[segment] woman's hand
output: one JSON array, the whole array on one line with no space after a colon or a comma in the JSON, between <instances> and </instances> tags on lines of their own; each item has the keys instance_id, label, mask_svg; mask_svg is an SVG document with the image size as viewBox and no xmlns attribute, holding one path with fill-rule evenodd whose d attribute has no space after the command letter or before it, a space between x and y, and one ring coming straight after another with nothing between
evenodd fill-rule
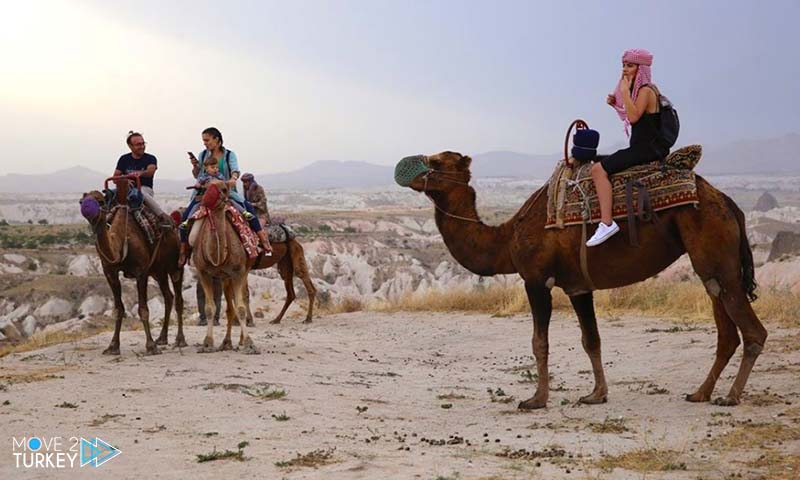
<instances>
[{"instance_id":1,"label":"woman's hand","mask_svg":"<svg viewBox=\"0 0 800 480\"><path fill-rule=\"evenodd\" d=\"M607 104L612 106L616 104L616 98L614 94L610 94L608 95L607 96Z\"/></svg>"},{"instance_id":2,"label":"woman's hand","mask_svg":"<svg viewBox=\"0 0 800 480\"><path fill-rule=\"evenodd\" d=\"M620 90L623 92L623 95L628 94L630 94L631 83L630 79L626 76L623 75L619 83Z\"/></svg>"},{"instance_id":3,"label":"woman's hand","mask_svg":"<svg viewBox=\"0 0 800 480\"><path fill-rule=\"evenodd\" d=\"M237 180L236 178L232 178L226 182L228 184L229 188L234 188L236 185Z\"/></svg>"}]
</instances>

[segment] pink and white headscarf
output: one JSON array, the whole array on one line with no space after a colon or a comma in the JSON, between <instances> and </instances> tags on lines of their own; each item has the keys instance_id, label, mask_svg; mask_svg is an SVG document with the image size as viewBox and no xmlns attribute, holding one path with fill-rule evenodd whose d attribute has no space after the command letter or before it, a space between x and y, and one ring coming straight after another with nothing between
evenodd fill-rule
<instances>
[{"instance_id":1,"label":"pink and white headscarf","mask_svg":"<svg viewBox=\"0 0 800 480\"><path fill-rule=\"evenodd\" d=\"M632 101L635 102L642 86L652 83L651 68L653 56L650 52L644 49L632 49L624 52L622 59L622 63L633 63L639 65L638 71L636 77L633 82L633 88L631 96ZM630 137L629 128L631 124L628 118L624 105L622 93L618 84L614 93L616 102L613 106L622 121L624 122L626 134Z\"/></svg>"}]
</instances>

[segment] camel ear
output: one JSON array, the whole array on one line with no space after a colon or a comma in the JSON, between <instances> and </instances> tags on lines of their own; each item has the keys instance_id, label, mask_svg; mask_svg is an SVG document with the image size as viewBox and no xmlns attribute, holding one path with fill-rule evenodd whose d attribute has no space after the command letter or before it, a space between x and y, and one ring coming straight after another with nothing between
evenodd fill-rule
<instances>
[{"instance_id":1,"label":"camel ear","mask_svg":"<svg viewBox=\"0 0 800 480\"><path fill-rule=\"evenodd\" d=\"M462 170L468 170L470 166L472 161L471 157L467 156L463 156L458 160L457 165L457 167Z\"/></svg>"}]
</instances>

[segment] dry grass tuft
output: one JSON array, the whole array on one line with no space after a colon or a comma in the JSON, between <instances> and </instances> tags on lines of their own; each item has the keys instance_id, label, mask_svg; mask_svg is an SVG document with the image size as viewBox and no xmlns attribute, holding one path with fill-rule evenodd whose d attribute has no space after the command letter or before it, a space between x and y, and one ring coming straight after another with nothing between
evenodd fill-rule
<instances>
[{"instance_id":1,"label":"dry grass tuft","mask_svg":"<svg viewBox=\"0 0 800 480\"><path fill-rule=\"evenodd\" d=\"M710 444L716 449L722 451L729 451L742 448L758 448L764 446L777 444L792 440L800 439L800 427L793 427L778 423L764 423L740 422L734 424L731 431L725 433L713 440Z\"/></svg>"},{"instance_id":2,"label":"dry grass tuft","mask_svg":"<svg viewBox=\"0 0 800 480\"><path fill-rule=\"evenodd\" d=\"M611 471L616 468L620 468L640 472L649 472L683 470L687 469L685 463L679 461L680 453L672 450L661 450L653 448L641 449L626 452L618 456L605 456L595 463L599 468L605 471Z\"/></svg>"},{"instance_id":3,"label":"dry grass tuft","mask_svg":"<svg viewBox=\"0 0 800 480\"><path fill-rule=\"evenodd\" d=\"M746 463L747 466L766 470L765 474L759 477L766 480L774 480L796 478L800 478L800 456L796 455L786 455L771 449L760 455L757 459Z\"/></svg>"},{"instance_id":4,"label":"dry grass tuft","mask_svg":"<svg viewBox=\"0 0 800 480\"><path fill-rule=\"evenodd\" d=\"M644 282L617 289L595 292L595 307L598 315L613 316L625 313L636 313L645 315L688 320L712 320L711 303L704 287L698 282L669 282L657 279L651 279ZM366 305L365 309L383 312L420 311L449 312L460 311L482 313L500 316L530 313L530 308L522 285L496 286L474 289L432 290L404 295L398 298ZM786 326L800 326L800 296L786 290L760 289L758 299L753 305L756 313L769 324L780 324ZM572 310L569 298L559 289L553 289L553 307L557 310Z\"/></svg>"},{"instance_id":5,"label":"dry grass tuft","mask_svg":"<svg viewBox=\"0 0 800 480\"><path fill-rule=\"evenodd\" d=\"M65 366L55 366L53 367L47 367L34 370L19 372L6 372L0 374L0 382L8 384L19 384L36 382L49 380L52 379L64 379L63 375L58 375L58 373L62 372L68 368Z\"/></svg>"},{"instance_id":6,"label":"dry grass tuft","mask_svg":"<svg viewBox=\"0 0 800 480\"><path fill-rule=\"evenodd\" d=\"M366 306L362 300L354 297L347 296L334 303L331 302L327 304L321 304L318 309L318 313L322 315L332 315L344 313L350 313L362 311L367 309Z\"/></svg>"},{"instance_id":7,"label":"dry grass tuft","mask_svg":"<svg viewBox=\"0 0 800 480\"><path fill-rule=\"evenodd\" d=\"M275 465L281 468L287 468L308 467L317 468L320 466L336 463L336 461L333 457L334 449L319 449L303 454L298 453L295 458L287 461L280 461L275 463Z\"/></svg>"}]
</instances>

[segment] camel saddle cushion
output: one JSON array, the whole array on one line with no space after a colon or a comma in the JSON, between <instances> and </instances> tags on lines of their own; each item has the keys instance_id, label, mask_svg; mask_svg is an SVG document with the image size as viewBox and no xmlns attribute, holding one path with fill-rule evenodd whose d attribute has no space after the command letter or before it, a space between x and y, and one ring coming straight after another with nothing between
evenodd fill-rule
<instances>
[{"instance_id":1,"label":"camel saddle cushion","mask_svg":"<svg viewBox=\"0 0 800 480\"><path fill-rule=\"evenodd\" d=\"M692 145L677 150L669 155L663 163L659 161L632 167L616 174L610 176L613 192L612 216L616 219L628 216L628 203L634 210L633 214L642 215L638 210L642 204L639 198L645 188L653 212L685 205L697 205L699 201L697 190L695 172L691 169L698 163L702 150L701 145ZM588 207L588 221L595 223L601 218L597 194L591 175L591 162L575 167L567 166L565 161L560 161L547 186L547 220L545 228L562 228L583 223L585 211ZM632 189L632 199L626 199L626 187L633 183L637 187Z\"/></svg>"},{"instance_id":2,"label":"camel saddle cushion","mask_svg":"<svg viewBox=\"0 0 800 480\"><path fill-rule=\"evenodd\" d=\"M254 260L258 255L258 238L238 211L231 204L225 204L226 213L238 235L249 258ZM192 224L190 232L195 220L201 219L209 216L209 209L203 205L200 206L190 219Z\"/></svg>"},{"instance_id":3,"label":"camel saddle cushion","mask_svg":"<svg viewBox=\"0 0 800 480\"><path fill-rule=\"evenodd\" d=\"M297 236L292 229L288 225L282 224L273 224L268 226L268 236L270 243L284 243L293 239Z\"/></svg>"}]
</instances>

